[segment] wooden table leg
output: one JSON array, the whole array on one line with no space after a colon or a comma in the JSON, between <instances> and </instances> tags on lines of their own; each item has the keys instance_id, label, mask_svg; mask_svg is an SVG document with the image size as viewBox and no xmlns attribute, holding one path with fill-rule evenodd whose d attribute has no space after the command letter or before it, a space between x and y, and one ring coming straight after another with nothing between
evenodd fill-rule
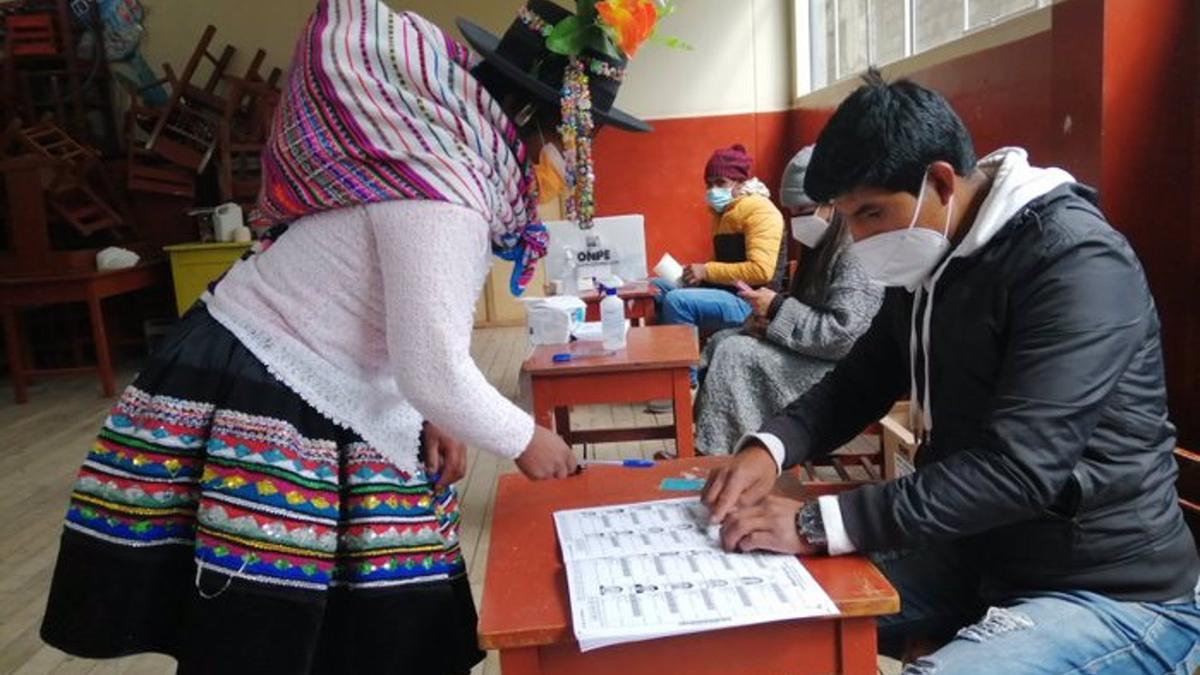
<instances>
[{"instance_id":1,"label":"wooden table leg","mask_svg":"<svg viewBox=\"0 0 1200 675\"><path fill-rule=\"evenodd\" d=\"M550 397L545 390L545 384L535 376L530 383L532 399L533 415L535 424L551 430L556 430L554 410Z\"/></svg>"},{"instance_id":2,"label":"wooden table leg","mask_svg":"<svg viewBox=\"0 0 1200 675\"><path fill-rule=\"evenodd\" d=\"M541 675L542 671L537 647L500 650L501 669L504 675Z\"/></svg>"},{"instance_id":3,"label":"wooden table leg","mask_svg":"<svg viewBox=\"0 0 1200 675\"><path fill-rule=\"evenodd\" d=\"M570 411L569 407L565 406L559 406L554 408L554 413L555 421L558 433L565 437L571 432Z\"/></svg>"},{"instance_id":4,"label":"wooden table leg","mask_svg":"<svg viewBox=\"0 0 1200 675\"><path fill-rule=\"evenodd\" d=\"M89 291L88 296L89 319L93 335L99 374L101 380L104 397L112 397L115 393L115 384L107 333L102 309L101 298L93 291Z\"/></svg>"},{"instance_id":5,"label":"wooden table leg","mask_svg":"<svg viewBox=\"0 0 1200 675\"><path fill-rule=\"evenodd\" d=\"M840 672L849 675L867 675L877 673L877 642L876 623L874 617L856 617L841 619L838 624L839 658L842 665Z\"/></svg>"},{"instance_id":6,"label":"wooden table leg","mask_svg":"<svg viewBox=\"0 0 1200 675\"><path fill-rule=\"evenodd\" d=\"M674 421L677 458L690 458L695 456L692 401L691 393L690 373L688 367L674 370L673 381Z\"/></svg>"},{"instance_id":7,"label":"wooden table leg","mask_svg":"<svg viewBox=\"0 0 1200 675\"><path fill-rule=\"evenodd\" d=\"M653 298L645 300L642 322L642 326L650 326L656 324L656 306Z\"/></svg>"},{"instance_id":8,"label":"wooden table leg","mask_svg":"<svg viewBox=\"0 0 1200 675\"><path fill-rule=\"evenodd\" d=\"M25 404L28 400L27 379L26 377L20 326L19 308L6 306L3 312L3 320L6 338L7 355L16 404Z\"/></svg>"}]
</instances>

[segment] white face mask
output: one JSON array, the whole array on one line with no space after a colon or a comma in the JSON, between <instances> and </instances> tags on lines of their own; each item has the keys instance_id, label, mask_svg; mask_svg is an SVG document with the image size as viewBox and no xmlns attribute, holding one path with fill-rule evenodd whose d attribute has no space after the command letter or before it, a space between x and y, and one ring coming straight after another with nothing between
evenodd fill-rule
<instances>
[{"instance_id":1,"label":"white face mask","mask_svg":"<svg viewBox=\"0 0 1200 675\"><path fill-rule=\"evenodd\" d=\"M953 196L949 199L943 233L916 226L925 192L925 182L924 177L912 219L907 229L884 232L854 243L851 248L872 279L885 286L902 286L913 292L928 276L943 257L951 245L947 235L953 207Z\"/></svg>"},{"instance_id":2,"label":"white face mask","mask_svg":"<svg viewBox=\"0 0 1200 675\"><path fill-rule=\"evenodd\" d=\"M793 238L800 243L810 248L816 248L824 237L829 227L829 223L824 219L814 214L798 216L791 218L791 227Z\"/></svg>"}]
</instances>

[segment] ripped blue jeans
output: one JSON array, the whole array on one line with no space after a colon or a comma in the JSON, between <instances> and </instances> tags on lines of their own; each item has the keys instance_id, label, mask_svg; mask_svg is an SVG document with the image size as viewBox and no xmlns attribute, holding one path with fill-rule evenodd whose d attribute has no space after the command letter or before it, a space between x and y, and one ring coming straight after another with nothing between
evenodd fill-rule
<instances>
[{"instance_id":1,"label":"ripped blue jeans","mask_svg":"<svg viewBox=\"0 0 1200 675\"><path fill-rule=\"evenodd\" d=\"M949 641L936 652L907 664L903 675L1033 675L1099 675L1166 674L1193 675L1200 666L1200 583L1192 597L1169 603L1120 601L1089 591L1046 592L1020 597L990 607L978 599L978 580L963 573L964 568L949 551L937 550L877 556L876 562L901 595L902 613L881 618L879 626L880 652L899 658L905 638L914 637Z\"/></svg>"}]
</instances>

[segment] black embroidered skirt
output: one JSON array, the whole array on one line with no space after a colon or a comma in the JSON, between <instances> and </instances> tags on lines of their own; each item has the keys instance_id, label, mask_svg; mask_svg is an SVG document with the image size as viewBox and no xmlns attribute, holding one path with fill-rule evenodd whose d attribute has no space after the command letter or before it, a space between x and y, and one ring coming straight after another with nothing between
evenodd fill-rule
<instances>
[{"instance_id":1,"label":"black embroidered skirt","mask_svg":"<svg viewBox=\"0 0 1200 675\"><path fill-rule=\"evenodd\" d=\"M70 502L41 635L48 643L75 655L100 659L152 651L176 657L180 673L462 673L483 659L476 642L477 617L459 544L458 498L453 489L437 491L424 474L403 473L357 436L327 420L273 375L200 305L185 317L113 408L81 468Z\"/></svg>"}]
</instances>

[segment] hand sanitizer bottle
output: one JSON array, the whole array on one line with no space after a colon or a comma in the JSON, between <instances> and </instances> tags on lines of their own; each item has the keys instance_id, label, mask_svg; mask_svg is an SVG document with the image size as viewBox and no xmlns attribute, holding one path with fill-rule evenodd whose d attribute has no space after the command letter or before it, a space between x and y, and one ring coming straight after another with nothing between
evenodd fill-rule
<instances>
[{"instance_id":1,"label":"hand sanitizer bottle","mask_svg":"<svg viewBox=\"0 0 1200 675\"><path fill-rule=\"evenodd\" d=\"M615 350L624 349L626 345L626 323L624 301L619 298L615 288L604 288L605 297L600 304L603 349L608 350Z\"/></svg>"}]
</instances>

